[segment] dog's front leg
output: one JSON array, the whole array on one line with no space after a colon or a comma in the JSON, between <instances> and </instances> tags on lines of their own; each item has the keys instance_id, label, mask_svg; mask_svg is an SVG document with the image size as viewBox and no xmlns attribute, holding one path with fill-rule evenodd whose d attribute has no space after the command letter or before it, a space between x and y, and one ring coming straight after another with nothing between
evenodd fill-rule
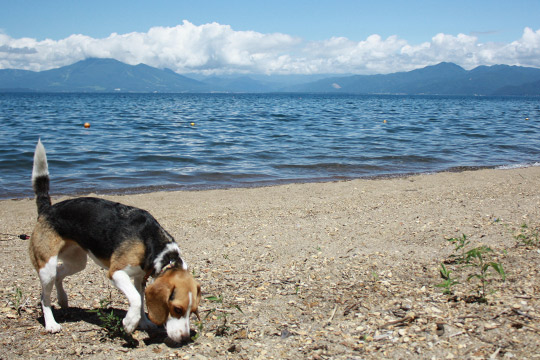
<instances>
[{"instance_id":1,"label":"dog's front leg","mask_svg":"<svg viewBox=\"0 0 540 360\"><path fill-rule=\"evenodd\" d=\"M141 300L141 318L139 324L139 328L143 330L147 330L156 329L157 325L150 321L146 315L144 308L144 289L143 285L145 281L144 280L144 276L136 276L138 277L134 277L134 283L136 288L139 293Z\"/></svg>"},{"instance_id":2,"label":"dog's front leg","mask_svg":"<svg viewBox=\"0 0 540 360\"><path fill-rule=\"evenodd\" d=\"M112 275L112 282L118 289L124 293L128 300L129 304L129 309L123 321L124 328L127 333L130 334L135 330L141 318L141 308L142 306L141 297L139 293L132 282L128 273L123 270L117 270Z\"/></svg>"}]
</instances>

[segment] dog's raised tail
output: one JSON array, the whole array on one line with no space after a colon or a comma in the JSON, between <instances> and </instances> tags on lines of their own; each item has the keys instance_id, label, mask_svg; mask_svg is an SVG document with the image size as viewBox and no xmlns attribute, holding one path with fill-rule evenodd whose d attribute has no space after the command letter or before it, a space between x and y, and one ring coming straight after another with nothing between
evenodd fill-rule
<instances>
[{"instance_id":1,"label":"dog's raised tail","mask_svg":"<svg viewBox=\"0 0 540 360\"><path fill-rule=\"evenodd\" d=\"M32 184L36 197L36 202L39 215L46 211L51 205L51 199L49 193L49 184L50 184L46 152L41 140L38 140L35 150L32 177Z\"/></svg>"}]
</instances>

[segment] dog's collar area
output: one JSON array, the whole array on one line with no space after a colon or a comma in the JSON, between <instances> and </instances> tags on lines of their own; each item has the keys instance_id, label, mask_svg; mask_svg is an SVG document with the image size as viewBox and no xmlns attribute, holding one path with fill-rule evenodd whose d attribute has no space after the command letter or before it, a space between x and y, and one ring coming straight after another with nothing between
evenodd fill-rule
<instances>
[{"instance_id":1,"label":"dog's collar area","mask_svg":"<svg viewBox=\"0 0 540 360\"><path fill-rule=\"evenodd\" d=\"M162 267L160 271L159 272L147 273L147 274L144 278L143 283L146 285L148 278L152 276L152 277L156 278L164 274L167 270L178 267L179 266L176 261L172 260L169 263Z\"/></svg>"},{"instance_id":2,"label":"dog's collar area","mask_svg":"<svg viewBox=\"0 0 540 360\"><path fill-rule=\"evenodd\" d=\"M157 272L157 277L165 273L167 270L181 266L176 262L178 261L171 260L169 263L162 267L158 274Z\"/></svg>"}]
</instances>

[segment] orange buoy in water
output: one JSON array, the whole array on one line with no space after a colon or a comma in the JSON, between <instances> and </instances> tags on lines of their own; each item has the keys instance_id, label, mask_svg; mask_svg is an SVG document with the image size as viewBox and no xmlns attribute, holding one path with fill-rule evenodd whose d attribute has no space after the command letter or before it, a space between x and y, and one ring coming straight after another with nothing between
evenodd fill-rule
<instances>
[{"instance_id":1,"label":"orange buoy in water","mask_svg":"<svg viewBox=\"0 0 540 360\"><path fill-rule=\"evenodd\" d=\"M84 127L86 128L90 128L90 123L86 122L85 124L84 122Z\"/></svg>"},{"instance_id":2,"label":"orange buoy in water","mask_svg":"<svg viewBox=\"0 0 540 360\"><path fill-rule=\"evenodd\" d=\"M193 122L190 123L191 126L195 126L195 123Z\"/></svg>"}]
</instances>

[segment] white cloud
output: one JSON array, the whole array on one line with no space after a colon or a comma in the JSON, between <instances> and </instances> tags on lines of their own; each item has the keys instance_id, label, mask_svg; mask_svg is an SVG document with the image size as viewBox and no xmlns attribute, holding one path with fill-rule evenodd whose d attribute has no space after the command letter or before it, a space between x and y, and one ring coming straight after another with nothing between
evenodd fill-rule
<instances>
[{"instance_id":1,"label":"white cloud","mask_svg":"<svg viewBox=\"0 0 540 360\"><path fill-rule=\"evenodd\" d=\"M141 63L160 68L169 68L180 73L196 72L207 73L278 73L282 74L345 73L367 74L405 71L444 61L453 62L469 69L481 65L505 64L540 67L540 30L525 28L521 38L511 43L479 43L477 37L463 34L453 35L437 34L428 42L412 45L397 36L391 36L385 39L375 34L362 41L357 42L341 37L334 37L324 41L310 42L285 34L264 34L252 31L235 31L229 26L216 23L197 26L185 20L181 25L173 27L154 27L145 33L112 34L106 38L98 39L83 35L75 35L56 41L50 39L39 41L29 38L14 39L0 32L0 69L13 68L39 71L64 66L89 57L112 58L131 64Z\"/></svg>"}]
</instances>

